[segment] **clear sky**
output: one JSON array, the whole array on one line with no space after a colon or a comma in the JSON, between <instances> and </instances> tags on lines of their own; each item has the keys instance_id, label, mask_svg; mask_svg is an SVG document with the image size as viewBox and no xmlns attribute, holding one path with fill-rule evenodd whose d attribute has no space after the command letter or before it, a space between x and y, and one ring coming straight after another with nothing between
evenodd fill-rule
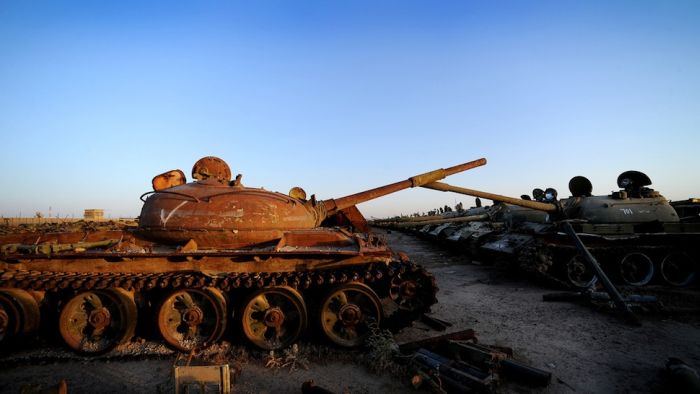
<instances>
[{"instance_id":1,"label":"clear sky","mask_svg":"<svg viewBox=\"0 0 700 394\"><path fill-rule=\"evenodd\" d=\"M109 217L138 216L140 194L149 190L152 176L177 167L189 175L192 164L201 156L214 155L225 159L246 185L284 192L297 185L321 199L337 197L484 156L488 165L447 179L452 184L516 196L538 187L554 186L566 197L568 180L575 175L589 176L598 195L612 191L618 174L631 168L648 173L657 189L672 200L700 196L700 1L567 1L537 2L337 1L161 2L127 1L44 2L0 1L0 172L0 216L31 216L35 211L80 217L84 208L103 208ZM461 201L468 207L474 199L428 190L407 190L358 207L369 217L421 211Z\"/></svg>"}]
</instances>

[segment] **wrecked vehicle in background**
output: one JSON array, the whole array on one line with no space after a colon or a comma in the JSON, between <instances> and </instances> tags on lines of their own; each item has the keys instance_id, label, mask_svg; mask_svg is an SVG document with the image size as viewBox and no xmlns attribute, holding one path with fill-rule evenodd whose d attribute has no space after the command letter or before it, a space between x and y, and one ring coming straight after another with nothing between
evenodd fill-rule
<instances>
[{"instance_id":1,"label":"wrecked vehicle in background","mask_svg":"<svg viewBox=\"0 0 700 394\"><path fill-rule=\"evenodd\" d=\"M384 222L379 225L402 229L409 229L453 245L476 259L483 261L505 260L516 264L525 271L538 273L565 285L580 288L589 288L598 278L586 265L569 238L557 225L557 221L566 220L570 224L605 271L618 283L635 286L642 286L655 282L678 287L687 286L694 282L698 274L698 262L700 258L700 228L697 198L672 204L658 192L650 188L651 181L647 175L637 171L626 171L617 178L619 190L603 196L591 196L592 186L589 180L581 176L573 177L568 185L573 196L557 201L555 189L535 189L532 199L525 195L519 199L438 183L429 184L424 187L490 199L498 203L491 207L477 208L485 211L474 214L468 209L462 217L434 219L423 223L416 218L403 222Z\"/></svg>"}]
</instances>

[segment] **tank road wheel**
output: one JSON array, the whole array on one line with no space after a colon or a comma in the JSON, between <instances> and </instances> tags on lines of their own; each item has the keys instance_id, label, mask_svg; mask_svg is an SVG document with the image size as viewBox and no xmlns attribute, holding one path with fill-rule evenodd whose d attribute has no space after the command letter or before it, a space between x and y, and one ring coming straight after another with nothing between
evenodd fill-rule
<instances>
[{"instance_id":1,"label":"tank road wheel","mask_svg":"<svg viewBox=\"0 0 700 394\"><path fill-rule=\"evenodd\" d=\"M137 309L131 293L121 289L108 289L83 292L73 297L63 307L59 317L59 331L66 344L73 349L79 352L96 354L108 351L117 345L128 341L133 335L137 320Z\"/></svg>"},{"instance_id":2,"label":"tank road wheel","mask_svg":"<svg viewBox=\"0 0 700 394\"><path fill-rule=\"evenodd\" d=\"M255 345L263 349L281 349L290 345L303 333L307 325L307 310L302 297L297 291L289 287L272 287L259 290L251 295L244 307L241 320L244 334Z\"/></svg>"},{"instance_id":3,"label":"tank road wheel","mask_svg":"<svg viewBox=\"0 0 700 394\"><path fill-rule=\"evenodd\" d=\"M379 325L383 312L379 298L371 288L363 284L357 283L351 283L334 288L323 302L320 313L321 327L325 335L335 344L345 347L355 347L361 345L371 333L370 324Z\"/></svg>"},{"instance_id":4,"label":"tank road wheel","mask_svg":"<svg viewBox=\"0 0 700 394\"><path fill-rule=\"evenodd\" d=\"M664 281L670 285L680 287L687 286L694 281L697 271L697 266L691 257L685 253L669 253L663 260L660 266L660 270Z\"/></svg>"},{"instance_id":5,"label":"tank road wheel","mask_svg":"<svg viewBox=\"0 0 700 394\"><path fill-rule=\"evenodd\" d=\"M645 254L638 252L633 252L624 256L620 264L620 275L623 281L627 284L635 286L643 286L649 283L653 277L654 273L654 265L651 259Z\"/></svg>"},{"instance_id":6,"label":"tank road wheel","mask_svg":"<svg viewBox=\"0 0 700 394\"><path fill-rule=\"evenodd\" d=\"M589 267L581 256L577 254L572 257L566 264L566 276L568 283L577 288L586 289L596 284L598 278L594 271Z\"/></svg>"},{"instance_id":7,"label":"tank road wheel","mask_svg":"<svg viewBox=\"0 0 700 394\"><path fill-rule=\"evenodd\" d=\"M15 289L0 289L0 344L7 344L15 337L32 333L38 328L40 320L40 313L38 305L36 301L30 294L23 290Z\"/></svg>"},{"instance_id":8,"label":"tank road wheel","mask_svg":"<svg viewBox=\"0 0 700 394\"><path fill-rule=\"evenodd\" d=\"M165 298L160 307L158 314L158 326L161 334L167 343L177 349L185 352L211 344L217 341L225 331L226 323L226 300L223 295L218 289L210 288L203 289L187 289L175 291Z\"/></svg>"}]
</instances>

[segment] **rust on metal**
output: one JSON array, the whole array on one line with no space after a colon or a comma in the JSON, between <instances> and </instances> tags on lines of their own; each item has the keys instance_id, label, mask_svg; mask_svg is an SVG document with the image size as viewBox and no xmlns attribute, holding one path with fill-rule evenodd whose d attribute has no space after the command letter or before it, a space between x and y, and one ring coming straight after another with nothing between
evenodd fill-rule
<instances>
[{"instance_id":1,"label":"rust on metal","mask_svg":"<svg viewBox=\"0 0 700 394\"><path fill-rule=\"evenodd\" d=\"M190 351L215 342L219 339L225 330L227 319L226 313L227 309L225 297L221 291L215 288L209 287L201 289L188 289L178 290L168 295L162 303L158 312L158 327L162 336L168 344L181 351Z\"/></svg>"},{"instance_id":2,"label":"rust on metal","mask_svg":"<svg viewBox=\"0 0 700 394\"><path fill-rule=\"evenodd\" d=\"M448 191L488 199L493 201L497 201L542 211L552 212L557 211L558 207L554 204L544 203L535 201L519 199L487 192L455 186L440 182L434 182L423 185L421 187L442 191Z\"/></svg>"},{"instance_id":3,"label":"rust on metal","mask_svg":"<svg viewBox=\"0 0 700 394\"><path fill-rule=\"evenodd\" d=\"M199 160L193 171L193 177L198 181L158 191L146 199L140 215L139 227L144 238L167 244L178 244L194 239L200 247L224 247L237 248L254 246L280 239L284 231L312 229L321 225L324 220L342 211L355 227L362 229L366 227L352 209L357 204L408 188L420 186L485 164L485 158L415 176L409 179L336 199L317 201L313 198L305 200L305 191L293 187L289 195L252 188L229 185L230 171L222 160L210 157Z\"/></svg>"},{"instance_id":4,"label":"rust on metal","mask_svg":"<svg viewBox=\"0 0 700 394\"><path fill-rule=\"evenodd\" d=\"M337 345L345 347L357 347L371 334L371 324L380 325L383 314L379 299L373 290L364 284L356 283L342 285L331 291L325 298L322 304L320 315L320 324L324 334Z\"/></svg>"},{"instance_id":5,"label":"rust on metal","mask_svg":"<svg viewBox=\"0 0 700 394\"><path fill-rule=\"evenodd\" d=\"M476 333L473 329L467 329L461 331L445 334L433 337L400 344L400 348L401 352L406 353L412 352L422 348L431 348L445 344L450 340L457 341L466 341L468 340L476 342L477 338Z\"/></svg>"},{"instance_id":6,"label":"rust on metal","mask_svg":"<svg viewBox=\"0 0 700 394\"><path fill-rule=\"evenodd\" d=\"M482 158L477 160L472 161L444 169L441 169L414 176L406 180L387 185L341 198L335 199L325 200L324 203L328 212L332 212L346 208L367 201L408 188L420 186L443 179L448 176L472 169L486 164L486 159Z\"/></svg>"},{"instance_id":7,"label":"rust on metal","mask_svg":"<svg viewBox=\"0 0 700 394\"><path fill-rule=\"evenodd\" d=\"M228 364L223 365L195 366L174 366L175 394L193 392L196 390L203 393L212 391L208 386L215 386L215 392L223 394L228 394L231 392L230 369Z\"/></svg>"},{"instance_id":8,"label":"rust on metal","mask_svg":"<svg viewBox=\"0 0 700 394\"><path fill-rule=\"evenodd\" d=\"M355 205L402 189L419 186L486 163L483 159L409 178L404 181L344 197L320 201L295 186L287 195L241 185L241 175L231 182L231 170L223 160L207 156L194 164L190 184L179 169L157 175L152 182L154 190L141 196L144 203L137 228L117 224L101 225L54 226L34 231L13 231L0 235L0 343L5 344L12 338L27 337L41 325L58 326L63 341L76 351L91 354L106 352L133 337L137 322L150 320L138 315L155 312L156 328L167 345L184 352L200 349L217 341L232 323L252 344L265 349L278 349L293 343L311 327L319 327L324 336L342 346L359 346L367 336L373 323L396 331L408 325L435 304L437 288L433 276L402 254L395 254L382 238L370 232L366 221ZM39 310L56 310L59 316L43 316ZM310 315L309 310L321 312Z\"/></svg>"},{"instance_id":9,"label":"rust on metal","mask_svg":"<svg viewBox=\"0 0 700 394\"><path fill-rule=\"evenodd\" d=\"M133 335L137 318L136 306L133 299L133 294L121 289L108 289L83 292L72 297L63 308L59 317L59 331L66 344L78 352L96 354L102 353L110 350L117 345L128 341Z\"/></svg>"},{"instance_id":10,"label":"rust on metal","mask_svg":"<svg viewBox=\"0 0 700 394\"><path fill-rule=\"evenodd\" d=\"M305 191L300 187L295 187L291 188L288 194L291 197L302 201L306 201L307 199L307 195Z\"/></svg>"},{"instance_id":11,"label":"rust on metal","mask_svg":"<svg viewBox=\"0 0 700 394\"><path fill-rule=\"evenodd\" d=\"M291 287L284 286L262 289L252 294L246 303L242 313L244 335L253 343L262 349L275 349L288 347L306 328L308 324L308 318L306 305L300 293Z\"/></svg>"},{"instance_id":12,"label":"rust on metal","mask_svg":"<svg viewBox=\"0 0 700 394\"><path fill-rule=\"evenodd\" d=\"M231 177L231 171L226 162L219 158L211 156L207 156L197 161L192 168L192 178L198 181L213 181L222 184L229 184Z\"/></svg>"},{"instance_id":13,"label":"rust on metal","mask_svg":"<svg viewBox=\"0 0 700 394\"><path fill-rule=\"evenodd\" d=\"M152 184L154 191L158 191L181 185L186 183L186 178L184 173L180 170L172 170L156 176L152 179Z\"/></svg>"}]
</instances>

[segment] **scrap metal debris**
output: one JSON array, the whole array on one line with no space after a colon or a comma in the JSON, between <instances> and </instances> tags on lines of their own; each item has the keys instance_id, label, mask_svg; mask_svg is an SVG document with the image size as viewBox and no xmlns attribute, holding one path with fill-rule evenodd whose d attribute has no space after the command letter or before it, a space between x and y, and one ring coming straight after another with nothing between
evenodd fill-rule
<instances>
[{"instance_id":1,"label":"scrap metal debris","mask_svg":"<svg viewBox=\"0 0 700 394\"><path fill-rule=\"evenodd\" d=\"M452 323L424 314L421 317L420 321L424 323L434 330L440 331L444 331L448 328L452 326Z\"/></svg>"},{"instance_id":2,"label":"scrap metal debris","mask_svg":"<svg viewBox=\"0 0 700 394\"><path fill-rule=\"evenodd\" d=\"M225 364L223 365L201 366L178 366L174 367L175 393L189 393L194 387L198 388L200 393L207 393L209 388L214 388L218 393L227 394L231 392L230 374L229 365Z\"/></svg>"},{"instance_id":3,"label":"scrap metal debris","mask_svg":"<svg viewBox=\"0 0 700 394\"><path fill-rule=\"evenodd\" d=\"M406 354L410 352L413 352L422 347L425 348L432 348L448 340L476 340L476 332L472 329L468 329L459 331L429 338L426 338L401 344L400 343L399 349L402 353Z\"/></svg>"},{"instance_id":4,"label":"scrap metal debris","mask_svg":"<svg viewBox=\"0 0 700 394\"><path fill-rule=\"evenodd\" d=\"M212 391L223 394L227 394L231 392L232 384L240 375L242 365L240 361L235 359L232 368L226 361L232 347L227 343L222 343L221 345L211 346L207 349L198 352L194 348L186 355L179 353L175 360L173 367L173 373L175 384L175 393L189 393L196 389L200 393L207 393ZM220 363L214 364L215 360Z\"/></svg>"},{"instance_id":5,"label":"scrap metal debris","mask_svg":"<svg viewBox=\"0 0 700 394\"><path fill-rule=\"evenodd\" d=\"M435 393L446 393L472 391L493 391L502 377L531 386L547 386L551 381L552 374L514 359L512 349L478 344L474 330L467 330L404 344L399 347L405 356L408 352L408 367L412 374L411 384L416 388L422 387Z\"/></svg>"}]
</instances>

